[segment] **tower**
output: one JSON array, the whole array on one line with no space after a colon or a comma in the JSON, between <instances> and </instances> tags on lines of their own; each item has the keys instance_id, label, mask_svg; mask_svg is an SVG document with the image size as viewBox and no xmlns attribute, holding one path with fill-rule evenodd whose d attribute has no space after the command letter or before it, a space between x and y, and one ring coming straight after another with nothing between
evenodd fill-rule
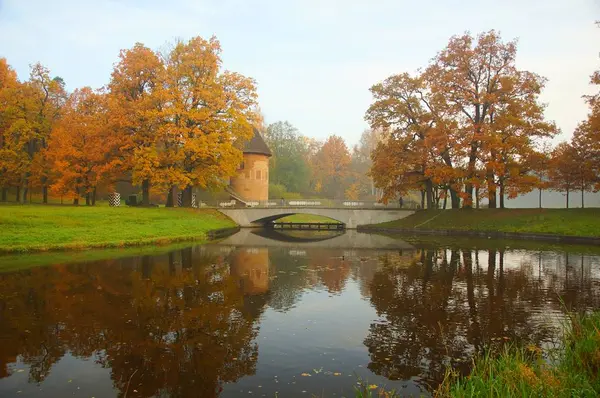
<instances>
[{"instance_id":1,"label":"tower","mask_svg":"<svg viewBox=\"0 0 600 398\"><path fill-rule=\"evenodd\" d=\"M269 158L273 155L258 130L254 128L254 135L245 145L243 152L243 161L239 167L237 176L231 178L230 185L231 189L242 199L246 201L267 201L269 198Z\"/></svg>"}]
</instances>

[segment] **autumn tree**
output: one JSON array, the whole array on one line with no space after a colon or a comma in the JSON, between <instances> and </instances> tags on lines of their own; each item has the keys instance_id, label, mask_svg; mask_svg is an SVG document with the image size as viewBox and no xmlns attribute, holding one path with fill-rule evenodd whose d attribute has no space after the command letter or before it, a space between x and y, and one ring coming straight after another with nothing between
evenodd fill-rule
<instances>
[{"instance_id":1,"label":"autumn tree","mask_svg":"<svg viewBox=\"0 0 600 398\"><path fill-rule=\"evenodd\" d=\"M167 104L161 113L161 118L165 123L160 126L161 149L158 160L163 170L162 183L170 187L177 186L183 189L183 206L191 206L193 186L202 188L222 186L226 183L227 178L235 174L238 166L242 159L241 142L251 138L253 131L253 123L257 119L256 102L257 95L254 81L237 73L222 70L221 49L219 41L214 37L208 40L196 37L187 42L179 41L171 50L166 61L165 91L164 96Z\"/></svg>"},{"instance_id":2,"label":"autumn tree","mask_svg":"<svg viewBox=\"0 0 600 398\"><path fill-rule=\"evenodd\" d=\"M349 174L349 169L351 158L349 151L346 144L342 138L336 135L331 135L325 142L319 151L315 156L314 171L317 185L320 189L316 192L322 192L327 198L343 198L344 194L344 183Z\"/></svg>"},{"instance_id":3,"label":"autumn tree","mask_svg":"<svg viewBox=\"0 0 600 398\"><path fill-rule=\"evenodd\" d=\"M120 145L113 155L119 158L120 162L113 172L113 180L128 180L142 188L142 204L149 205L150 189L154 182L154 177L159 167L157 148L158 135L157 131L162 121L159 114L162 108L164 98L160 95L162 88L164 76L164 64L156 53L139 42L134 47L120 52L119 61L115 66L108 86L110 94L109 102L110 110L110 122L114 127Z\"/></svg>"},{"instance_id":4,"label":"autumn tree","mask_svg":"<svg viewBox=\"0 0 600 398\"><path fill-rule=\"evenodd\" d=\"M496 207L496 188L499 183L498 177L507 171L504 165L507 158L518 159L518 155L528 151L535 138L553 136L556 131L554 124L546 122L543 115L544 107L538 100L546 80L533 73L520 70L516 67L516 41L503 42L498 33L492 30L475 38L469 34L452 37L447 47L438 54L424 73L432 93L442 98L456 124L455 136L461 138L466 157L464 198L466 207L472 204L473 189L478 178L477 173L478 163L482 163L485 170L485 180L488 192L489 207Z\"/></svg>"},{"instance_id":5,"label":"autumn tree","mask_svg":"<svg viewBox=\"0 0 600 398\"><path fill-rule=\"evenodd\" d=\"M577 148L582 157L583 166L587 172L584 178L594 191L600 190L600 91L595 94L584 97L589 107L588 118L579 124L574 133L572 142L574 147ZM591 76L591 85L600 86L600 69Z\"/></svg>"},{"instance_id":6,"label":"autumn tree","mask_svg":"<svg viewBox=\"0 0 600 398\"><path fill-rule=\"evenodd\" d=\"M565 142L563 142L556 147L552 154L549 164L549 176L551 187L555 190L566 193L566 208L569 208L569 198L570 192L577 188L580 180L580 164L576 148Z\"/></svg>"},{"instance_id":7,"label":"autumn tree","mask_svg":"<svg viewBox=\"0 0 600 398\"><path fill-rule=\"evenodd\" d=\"M434 185L442 185L451 191L453 209L460 205L458 196L460 172L459 164L460 160L460 139L454 136L453 121L447 118L445 106L438 96L433 95L422 75L414 77L405 73L391 76L381 83L374 85L371 89L374 99L366 114L366 118L373 129L383 130L382 140L372 153L373 165L371 173L376 185L382 189L384 200L416 190L425 192L428 208L433 208L434 194Z\"/></svg>"},{"instance_id":8,"label":"autumn tree","mask_svg":"<svg viewBox=\"0 0 600 398\"><path fill-rule=\"evenodd\" d=\"M24 83L17 83L14 73L4 72L6 85L3 90L4 103L3 132L2 146L3 152L2 169L6 169L6 174L11 184L17 186L17 201L25 201L32 185L40 185L43 190L44 203L47 201L48 172L49 168L45 158L45 152L49 135L53 126L58 120L66 95L62 78L51 78L49 70L38 63L31 66L30 79ZM6 70L6 66L1 67Z\"/></svg>"},{"instance_id":9,"label":"autumn tree","mask_svg":"<svg viewBox=\"0 0 600 398\"><path fill-rule=\"evenodd\" d=\"M17 91L20 87L15 71L8 64L5 58L0 58L0 175L1 201L7 201L8 186L17 185L18 178L21 173L19 169L19 157L20 151L15 147L11 132L11 126L14 121L16 109L14 101Z\"/></svg>"},{"instance_id":10,"label":"autumn tree","mask_svg":"<svg viewBox=\"0 0 600 398\"><path fill-rule=\"evenodd\" d=\"M79 196L85 196L87 205L94 205L96 198L96 188L104 177L110 161L111 150L106 141L108 121L106 96L87 87L76 90L69 98L65 107L64 115L52 132L48 149L48 156L57 175L52 187L53 191L60 194L67 194L73 197L74 204L78 204Z\"/></svg>"}]
</instances>

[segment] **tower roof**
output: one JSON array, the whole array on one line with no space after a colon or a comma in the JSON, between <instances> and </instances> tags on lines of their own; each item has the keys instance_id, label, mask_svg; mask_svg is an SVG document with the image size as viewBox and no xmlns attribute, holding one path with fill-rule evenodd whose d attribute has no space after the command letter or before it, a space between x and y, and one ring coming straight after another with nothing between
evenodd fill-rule
<instances>
[{"instance_id":1,"label":"tower roof","mask_svg":"<svg viewBox=\"0 0 600 398\"><path fill-rule=\"evenodd\" d=\"M260 154L268 156L273 156L269 148L258 130L254 127L254 134L252 138L248 141L245 144L243 151L244 154L250 153L253 154Z\"/></svg>"}]
</instances>

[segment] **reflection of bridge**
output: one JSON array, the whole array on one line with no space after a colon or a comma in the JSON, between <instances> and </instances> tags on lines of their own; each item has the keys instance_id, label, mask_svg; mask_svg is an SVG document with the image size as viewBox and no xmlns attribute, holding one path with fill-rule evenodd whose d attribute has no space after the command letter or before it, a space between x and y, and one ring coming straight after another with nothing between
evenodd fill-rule
<instances>
[{"instance_id":1,"label":"reflection of bridge","mask_svg":"<svg viewBox=\"0 0 600 398\"><path fill-rule=\"evenodd\" d=\"M314 239L302 239L281 233L260 230L246 229L241 229L239 232L219 242L217 246L245 246L257 248L264 247L311 248L346 249L372 249L385 251L388 250L411 250L415 248L408 243L401 240L395 239L382 235L359 233L355 231L349 231L341 234L332 231L329 235L323 235ZM317 232L310 232L314 235Z\"/></svg>"},{"instance_id":2,"label":"reflection of bridge","mask_svg":"<svg viewBox=\"0 0 600 398\"><path fill-rule=\"evenodd\" d=\"M276 207L267 206L263 207L229 208L218 208L221 212L229 217L242 227L247 227L264 225L278 219L289 215L298 214L309 214L327 217L341 222L345 224L346 228L353 229L360 225L374 224L378 223L391 221L403 218L414 213L410 210L404 210L392 207L381 206L365 207L361 206L335 207L312 206L308 205L303 206L297 205L286 207L282 206ZM348 202L360 204L364 202Z\"/></svg>"}]
</instances>

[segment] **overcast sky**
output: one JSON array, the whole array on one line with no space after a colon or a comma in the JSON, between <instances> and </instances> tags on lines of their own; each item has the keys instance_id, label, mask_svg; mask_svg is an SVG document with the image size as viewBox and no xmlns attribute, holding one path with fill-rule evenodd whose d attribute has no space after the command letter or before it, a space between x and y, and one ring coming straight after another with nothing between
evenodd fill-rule
<instances>
[{"instance_id":1,"label":"overcast sky","mask_svg":"<svg viewBox=\"0 0 600 398\"><path fill-rule=\"evenodd\" d=\"M577 124L588 112L580 95L590 92L589 75L600 66L600 30L593 23L600 18L600 0L506 0L473 2L460 0L317 0L289 1L230 0L212 1L190 0L94 0L0 0L0 57L6 57L22 79L27 79L29 64L39 61L65 80L69 90L87 85L97 88L106 84L120 49L132 47L138 41L155 50L174 39L216 35L222 44L224 67L257 79L260 105L268 123L287 119L305 135L322 138L332 134L342 135L351 145L356 142L366 125L363 116L371 101L369 87L390 75L424 67L433 56L446 45L450 36L468 31L475 34L492 29L499 30L505 40L519 38L517 61L519 67L541 74L549 79L542 98L548 104L547 117L557 122L564 138L568 138Z\"/></svg>"}]
</instances>

